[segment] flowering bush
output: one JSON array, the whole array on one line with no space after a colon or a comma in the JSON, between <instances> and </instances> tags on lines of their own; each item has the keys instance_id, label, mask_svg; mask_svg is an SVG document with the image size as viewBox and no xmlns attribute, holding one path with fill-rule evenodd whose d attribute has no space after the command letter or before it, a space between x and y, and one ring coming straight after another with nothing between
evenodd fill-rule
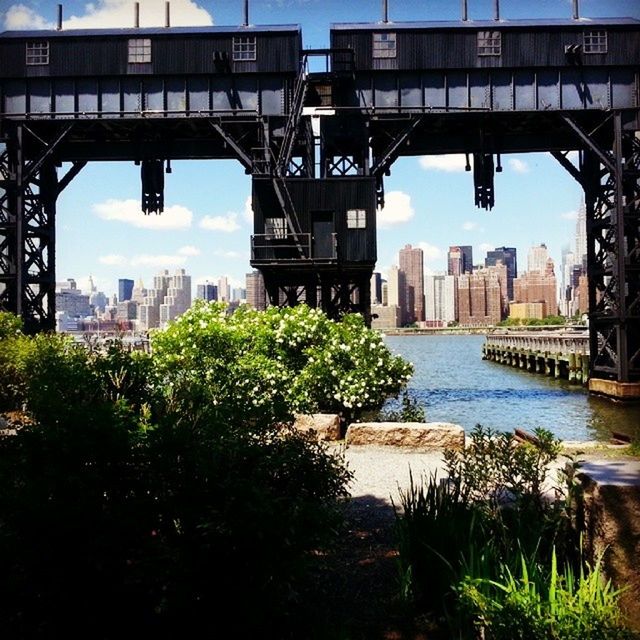
<instances>
[{"instance_id":1,"label":"flowering bush","mask_svg":"<svg viewBox=\"0 0 640 640\"><path fill-rule=\"evenodd\" d=\"M180 401L184 390L193 398L194 390L208 410L229 411L237 418L262 419L280 419L294 412L333 411L354 416L363 410L380 408L386 398L398 394L412 375L412 366L390 352L379 334L368 329L359 315L348 315L338 322L332 321L320 310L301 305L294 308L273 308L260 312L243 307L230 316L222 303L202 303L195 305L165 330L155 333L152 338L153 357L163 381L165 392Z\"/></svg>"}]
</instances>

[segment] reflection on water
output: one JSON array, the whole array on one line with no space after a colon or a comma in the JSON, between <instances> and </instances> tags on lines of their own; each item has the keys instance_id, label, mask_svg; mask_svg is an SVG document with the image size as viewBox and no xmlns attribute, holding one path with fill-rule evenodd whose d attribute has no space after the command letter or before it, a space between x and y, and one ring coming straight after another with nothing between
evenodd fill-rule
<instances>
[{"instance_id":1,"label":"reflection on water","mask_svg":"<svg viewBox=\"0 0 640 640\"><path fill-rule=\"evenodd\" d=\"M608 439L612 430L640 437L640 404L624 405L589 395L583 387L491 362L482 360L481 349L485 337L473 335L435 336L390 336L384 339L391 349L415 365L415 373L409 385L412 395L425 407L428 421L443 421L461 424L467 431L477 423L503 430L513 430L516 426L530 431L536 427L545 427L562 439L582 440L589 439Z\"/></svg>"}]
</instances>

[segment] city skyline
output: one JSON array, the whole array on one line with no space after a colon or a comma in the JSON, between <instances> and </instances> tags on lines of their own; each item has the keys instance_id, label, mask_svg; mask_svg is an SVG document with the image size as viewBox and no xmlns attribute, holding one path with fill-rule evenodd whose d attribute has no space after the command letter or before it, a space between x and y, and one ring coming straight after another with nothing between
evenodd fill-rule
<instances>
[{"instance_id":1,"label":"city skyline","mask_svg":"<svg viewBox=\"0 0 640 640\"><path fill-rule=\"evenodd\" d=\"M172 161L173 174L166 176L165 212L158 216L141 214L139 168L132 163L89 163L57 200L57 281L74 278L80 289L87 289L89 276L109 296L118 291L118 279L142 280L148 288L158 270L184 268L192 274L192 287L227 276L231 287L242 287L249 270L249 238L252 231L250 204L250 179L237 161ZM559 274L563 246L570 242L583 195L580 187L549 154L521 154L503 156L504 171L496 177L496 205L490 213L474 209L472 173L466 172L464 156L405 157L395 162L385 183L386 207L378 213L378 260L375 270L387 275L391 265L398 264L398 248L410 243L423 250L425 274L447 271L447 251L450 246L471 246L478 263L491 248L513 246L524 259L530 246L545 242ZM329 22L374 21L380 20L379 0L348 5L330 0L251 0L249 17L254 24L301 23L305 47L327 47ZM88 5L78 0L64 1L65 27L132 26L133 0L100 0ZM172 24L238 24L241 20L242 2L172 0ZM0 2L0 24L4 29L45 28L55 21L55 4L26 0L14 3ZM459 20L460 4L436 0L430 3L390 0L390 20ZM565 0L543 0L534 7L513 0L501 0L502 19L571 17L571 4ZM581 16L640 17L640 4L633 0L581 0ZM142 0L141 26L161 25L164 18L164 0ZM469 0L470 19L491 17L492 0Z\"/></svg>"}]
</instances>

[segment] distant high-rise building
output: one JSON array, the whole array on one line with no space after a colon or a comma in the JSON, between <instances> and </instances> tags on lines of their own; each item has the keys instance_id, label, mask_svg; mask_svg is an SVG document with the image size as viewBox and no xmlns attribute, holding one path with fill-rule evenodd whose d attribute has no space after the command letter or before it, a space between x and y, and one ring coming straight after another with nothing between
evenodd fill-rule
<instances>
[{"instance_id":1,"label":"distant high-rise building","mask_svg":"<svg viewBox=\"0 0 640 640\"><path fill-rule=\"evenodd\" d=\"M371 289L370 293L371 299L371 304L382 304L382 278L380 273L374 272L371 278Z\"/></svg>"},{"instance_id":2,"label":"distant high-rise building","mask_svg":"<svg viewBox=\"0 0 640 640\"><path fill-rule=\"evenodd\" d=\"M381 288L382 298L382 304L383 306L387 306L389 305L388 292L388 281L384 280L383 280Z\"/></svg>"},{"instance_id":3,"label":"distant high-rise building","mask_svg":"<svg viewBox=\"0 0 640 640\"><path fill-rule=\"evenodd\" d=\"M530 273L536 271L543 274L545 273L549 256L548 250L546 244L542 243L542 244L531 247L528 252L527 271Z\"/></svg>"},{"instance_id":4,"label":"distant high-rise building","mask_svg":"<svg viewBox=\"0 0 640 640\"><path fill-rule=\"evenodd\" d=\"M171 321L188 310L191 306L191 276L186 274L185 269L180 269L169 280L165 297L160 307L160 327L163 328Z\"/></svg>"},{"instance_id":5,"label":"distant high-rise building","mask_svg":"<svg viewBox=\"0 0 640 640\"><path fill-rule=\"evenodd\" d=\"M230 288L227 276L221 276L218 281L218 300L227 302L231 302Z\"/></svg>"},{"instance_id":6,"label":"distant high-rise building","mask_svg":"<svg viewBox=\"0 0 640 640\"><path fill-rule=\"evenodd\" d=\"M408 314L406 307L406 286L405 275L403 271L394 265L389 270L387 282L387 299L388 306L397 306L400 311L400 324L403 325L407 323Z\"/></svg>"},{"instance_id":7,"label":"distant high-rise building","mask_svg":"<svg viewBox=\"0 0 640 640\"><path fill-rule=\"evenodd\" d=\"M544 302L547 315L556 315L558 311L557 296L557 285L556 278L554 274L554 264L552 259L548 258L546 264L545 269L541 271L537 269L526 272L514 280L514 290L515 302L525 303L536 302Z\"/></svg>"},{"instance_id":8,"label":"distant high-rise building","mask_svg":"<svg viewBox=\"0 0 640 640\"><path fill-rule=\"evenodd\" d=\"M170 278L168 269L153 277L153 287L147 290L147 295L144 297L143 302L140 306L138 311L139 329L146 330L160 326L160 307L163 302L166 295L169 284Z\"/></svg>"},{"instance_id":9,"label":"distant high-rise building","mask_svg":"<svg viewBox=\"0 0 640 640\"><path fill-rule=\"evenodd\" d=\"M134 286L134 281L131 279L118 279L118 301L121 302L127 301L132 299L132 295Z\"/></svg>"},{"instance_id":10,"label":"distant high-rise building","mask_svg":"<svg viewBox=\"0 0 640 640\"><path fill-rule=\"evenodd\" d=\"M217 300L218 296L218 290L217 286L207 281L202 284L198 284L196 288L196 298L204 300L208 302Z\"/></svg>"},{"instance_id":11,"label":"distant high-rise building","mask_svg":"<svg viewBox=\"0 0 640 640\"><path fill-rule=\"evenodd\" d=\"M500 263L498 265L481 269L472 274L464 274L458 277L458 317L461 325L494 325L501 321L504 314L503 301L506 296L503 292L506 288L506 266Z\"/></svg>"},{"instance_id":12,"label":"distant high-rise building","mask_svg":"<svg viewBox=\"0 0 640 640\"><path fill-rule=\"evenodd\" d=\"M266 310L266 292L264 283L264 279L260 271L255 270L252 272L246 274L246 295L247 305L260 311Z\"/></svg>"},{"instance_id":13,"label":"distant high-rise building","mask_svg":"<svg viewBox=\"0 0 640 640\"><path fill-rule=\"evenodd\" d=\"M586 209L585 204L583 201L578 210L578 216L576 222L575 254L576 258L576 263L582 265L585 273L586 273L587 258L587 246L586 223Z\"/></svg>"},{"instance_id":14,"label":"distant high-rise building","mask_svg":"<svg viewBox=\"0 0 640 640\"><path fill-rule=\"evenodd\" d=\"M488 251L485 260L485 267L495 266L499 260L506 266L507 280L507 301L513 300L513 281L517 276L517 250L513 247L496 247L493 251Z\"/></svg>"},{"instance_id":15,"label":"distant high-rise building","mask_svg":"<svg viewBox=\"0 0 640 640\"><path fill-rule=\"evenodd\" d=\"M456 277L451 275L443 275L428 275L425 279L425 319L427 323L438 323L445 327L450 322L457 320L456 296Z\"/></svg>"},{"instance_id":16,"label":"distant high-rise building","mask_svg":"<svg viewBox=\"0 0 640 640\"><path fill-rule=\"evenodd\" d=\"M452 275L457 276L473 272L473 263L472 246L450 246L448 254L448 275Z\"/></svg>"},{"instance_id":17,"label":"distant high-rise building","mask_svg":"<svg viewBox=\"0 0 640 640\"><path fill-rule=\"evenodd\" d=\"M406 307L408 315L407 321L411 323L424 321L425 317L423 250L419 248L414 248L410 245L407 245L399 251L399 268L404 272L405 276Z\"/></svg>"},{"instance_id":18,"label":"distant high-rise building","mask_svg":"<svg viewBox=\"0 0 640 640\"><path fill-rule=\"evenodd\" d=\"M147 290L144 286L142 279L140 278L134 287L132 291L132 300L136 302L140 305L144 302L144 298L147 294Z\"/></svg>"}]
</instances>

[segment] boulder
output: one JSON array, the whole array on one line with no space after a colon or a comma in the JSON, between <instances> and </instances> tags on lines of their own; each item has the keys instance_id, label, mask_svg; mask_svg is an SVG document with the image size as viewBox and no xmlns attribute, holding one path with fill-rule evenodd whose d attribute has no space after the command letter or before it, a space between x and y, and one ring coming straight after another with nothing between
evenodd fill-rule
<instances>
[{"instance_id":1,"label":"boulder","mask_svg":"<svg viewBox=\"0 0 640 640\"><path fill-rule=\"evenodd\" d=\"M362 446L366 445L379 446L391 446L423 451L447 449L463 449L465 444L465 435L462 427L451 423L434 422L430 423L368 422L364 423L353 423L347 428L346 441L347 446Z\"/></svg>"},{"instance_id":2,"label":"boulder","mask_svg":"<svg viewBox=\"0 0 640 640\"><path fill-rule=\"evenodd\" d=\"M315 414L299 414L295 416L294 429L306 433L313 433L320 441L333 441L340 440L342 436L340 421L340 416L336 414L324 414L319 413Z\"/></svg>"}]
</instances>

